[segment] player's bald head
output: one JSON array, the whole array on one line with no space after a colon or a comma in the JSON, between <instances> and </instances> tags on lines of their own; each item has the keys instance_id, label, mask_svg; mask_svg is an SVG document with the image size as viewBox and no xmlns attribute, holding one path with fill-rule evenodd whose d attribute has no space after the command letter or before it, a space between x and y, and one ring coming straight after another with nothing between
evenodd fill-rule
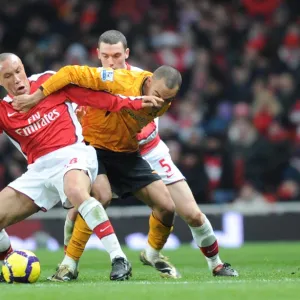
<instances>
[{"instance_id":1,"label":"player's bald head","mask_svg":"<svg viewBox=\"0 0 300 300\"><path fill-rule=\"evenodd\" d=\"M8 59L12 59L19 60L20 62L20 58L16 55L12 53L0 53L0 63Z\"/></svg>"},{"instance_id":2,"label":"player's bald head","mask_svg":"<svg viewBox=\"0 0 300 300\"><path fill-rule=\"evenodd\" d=\"M154 80L158 80L163 79L167 88L169 89L173 89L177 88L179 90L182 83L182 78L180 72L176 69L170 66L164 65L156 69L153 74L153 78Z\"/></svg>"},{"instance_id":3,"label":"player's bald head","mask_svg":"<svg viewBox=\"0 0 300 300\"><path fill-rule=\"evenodd\" d=\"M3 63L7 61L10 63L18 64L23 65L21 59L16 55L12 53L0 53L0 73L3 68Z\"/></svg>"},{"instance_id":4,"label":"player's bald head","mask_svg":"<svg viewBox=\"0 0 300 300\"><path fill-rule=\"evenodd\" d=\"M180 72L171 66L163 65L155 70L152 76L148 77L145 83L145 87L146 87L144 91L146 95L151 95L159 97L165 100L166 104L167 103L171 102L177 94L180 88L182 82L182 78Z\"/></svg>"}]
</instances>

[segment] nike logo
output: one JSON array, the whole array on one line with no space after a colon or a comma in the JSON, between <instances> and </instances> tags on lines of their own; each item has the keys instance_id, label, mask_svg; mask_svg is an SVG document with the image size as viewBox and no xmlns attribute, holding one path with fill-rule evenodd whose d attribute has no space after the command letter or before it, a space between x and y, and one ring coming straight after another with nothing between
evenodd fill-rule
<instances>
[{"instance_id":1,"label":"nike logo","mask_svg":"<svg viewBox=\"0 0 300 300\"><path fill-rule=\"evenodd\" d=\"M108 226L102 229L100 229L100 232L104 232L106 230L110 227L112 226L110 225L108 225Z\"/></svg>"},{"instance_id":2,"label":"nike logo","mask_svg":"<svg viewBox=\"0 0 300 300\"><path fill-rule=\"evenodd\" d=\"M7 116L10 117L18 113L16 112L12 112L14 113L8 113Z\"/></svg>"},{"instance_id":3,"label":"nike logo","mask_svg":"<svg viewBox=\"0 0 300 300\"><path fill-rule=\"evenodd\" d=\"M169 178L173 176L174 174L174 173L170 175L167 175L167 178Z\"/></svg>"},{"instance_id":4,"label":"nike logo","mask_svg":"<svg viewBox=\"0 0 300 300\"><path fill-rule=\"evenodd\" d=\"M211 251L207 250L207 254L209 254L213 252L217 249L218 246L215 246Z\"/></svg>"}]
</instances>

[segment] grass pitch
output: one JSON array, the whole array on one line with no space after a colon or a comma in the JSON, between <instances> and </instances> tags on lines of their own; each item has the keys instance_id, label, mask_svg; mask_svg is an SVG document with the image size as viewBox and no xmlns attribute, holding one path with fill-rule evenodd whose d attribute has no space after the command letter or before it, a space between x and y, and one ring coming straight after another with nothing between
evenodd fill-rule
<instances>
[{"instance_id":1,"label":"grass pitch","mask_svg":"<svg viewBox=\"0 0 300 300\"><path fill-rule=\"evenodd\" d=\"M41 250L36 252L41 262L42 273L38 282L32 285L12 284L0 284L0 299L43 300L57 299L64 300L91 299L104 300L108 299L121 300L141 299L146 300L221 299L240 299L244 300L251 299L259 300L264 299L300 299L300 279L299 262L300 244L294 243L271 243L267 244L247 244L239 249L221 249L221 256L223 260L232 264L241 273L239 278L217 278L212 276L208 270L206 263L199 250L193 249L189 246L184 246L174 251L164 251L165 255L169 256L171 262L175 264L182 274L182 279L174 280L160 278L159 273L149 266L142 266L138 259L138 252L125 249L128 256L133 266L133 277L128 282L113 282L109 281L110 263L106 252L90 250L85 252L80 263L80 272L78 280L70 283L54 283L46 281L46 278L52 274L57 264L62 259L63 251L53 253Z\"/></svg>"}]
</instances>

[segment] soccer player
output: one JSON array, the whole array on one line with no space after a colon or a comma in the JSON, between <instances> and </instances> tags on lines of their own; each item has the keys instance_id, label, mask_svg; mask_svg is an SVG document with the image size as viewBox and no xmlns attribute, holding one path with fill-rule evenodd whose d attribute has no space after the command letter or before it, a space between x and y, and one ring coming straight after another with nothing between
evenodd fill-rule
<instances>
[{"instance_id":1,"label":"soccer player","mask_svg":"<svg viewBox=\"0 0 300 300\"><path fill-rule=\"evenodd\" d=\"M12 250L9 238L5 231L6 227L20 221L41 210L46 211L50 209L61 200L64 207L76 206L82 217L91 229L99 238L110 256L112 263L111 280L120 280L127 279L131 274L131 266L121 248L112 226L103 207L90 193L91 185L97 175L97 156L93 147L84 144L80 125L72 108L71 100L80 105L88 105L113 111L118 111L123 108L136 110L150 106L142 101L119 97L102 92L97 92L76 87L67 87L54 95L49 96L49 101L43 101L25 113L21 113L12 107L12 97L32 93L53 74L47 72L27 77L22 63L19 57L11 53L1 53L0 58L0 85L4 87L8 94L0 103L0 127L1 133L5 133L16 147L22 152L28 162L28 170L19 178L12 182L0 192L0 260L4 259Z\"/></svg>"},{"instance_id":2,"label":"soccer player","mask_svg":"<svg viewBox=\"0 0 300 300\"><path fill-rule=\"evenodd\" d=\"M195 242L201 250L207 260L208 266L214 276L238 276L237 272L227 263L222 262L219 255L218 243L212 227L206 216L201 212L185 179L182 174L173 162L167 146L160 138L158 132L158 118L145 126L137 136L139 143L139 148L142 156L158 174L166 185L170 193L175 204L176 213L188 224ZM98 55L103 67L109 67L115 69L122 69L143 71L136 67L130 65L125 61L129 56L129 51L126 38L122 33L116 30L110 30L103 33L99 39L97 51ZM158 253L153 257L150 251L148 255L149 244L147 249L140 254L140 260L146 265L154 266L154 260ZM111 199L110 190L102 190L99 198L104 207L107 207ZM102 180L98 178L104 175L99 175L97 180Z\"/></svg>"},{"instance_id":3,"label":"soccer player","mask_svg":"<svg viewBox=\"0 0 300 300\"><path fill-rule=\"evenodd\" d=\"M86 115L82 118L83 132L86 142L95 147L98 156L99 174L105 174L109 180L117 194L121 196L129 192L134 194L152 208L150 220L148 239L150 251L155 256L164 245L172 229L174 217L175 206L167 189L161 179L145 160L140 156L139 147L136 135L142 128L156 117L162 115L168 108L172 99L177 93L181 84L181 74L175 69L168 66L160 66L153 74L147 71L143 72L97 68L92 68L81 66L67 66L54 75L53 80L43 84L42 89L31 95L15 99L16 105L22 105L22 101L25 101L25 107L39 100L40 96L45 97L44 92L49 94L69 83L80 84L96 90L105 90L114 93L128 95L129 92L136 96L147 95L158 95L164 99L164 104L160 109L152 108L135 111L124 109L119 112L95 109L88 107L86 111ZM60 266L67 265L70 271L74 274L77 267L77 262L84 249L85 244L81 241L87 241L92 232L85 223L79 214L76 219L72 240L73 252L66 251L67 262L64 258ZM157 255L154 265L163 277L179 277L176 268L171 264ZM97 193L102 190L96 183L96 189L93 185L92 193L97 199L101 199ZM70 258L74 258L74 264L70 263ZM109 182L107 182L110 191Z\"/></svg>"}]
</instances>

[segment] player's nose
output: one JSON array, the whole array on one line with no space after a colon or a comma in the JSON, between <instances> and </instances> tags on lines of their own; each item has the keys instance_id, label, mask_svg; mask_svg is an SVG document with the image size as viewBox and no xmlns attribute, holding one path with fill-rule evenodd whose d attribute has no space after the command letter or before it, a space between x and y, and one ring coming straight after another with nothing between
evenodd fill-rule
<instances>
[{"instance_id":1,"label":"player's nose","mask_svg":"<svg viewBox=\"0 0 300 300\"><path fill-rule=\"evenodd\" d=\"M20 77L16 75L14 77L16 85L17 83L18 85L21 81Z\"/></svg>"}]
</instances>

